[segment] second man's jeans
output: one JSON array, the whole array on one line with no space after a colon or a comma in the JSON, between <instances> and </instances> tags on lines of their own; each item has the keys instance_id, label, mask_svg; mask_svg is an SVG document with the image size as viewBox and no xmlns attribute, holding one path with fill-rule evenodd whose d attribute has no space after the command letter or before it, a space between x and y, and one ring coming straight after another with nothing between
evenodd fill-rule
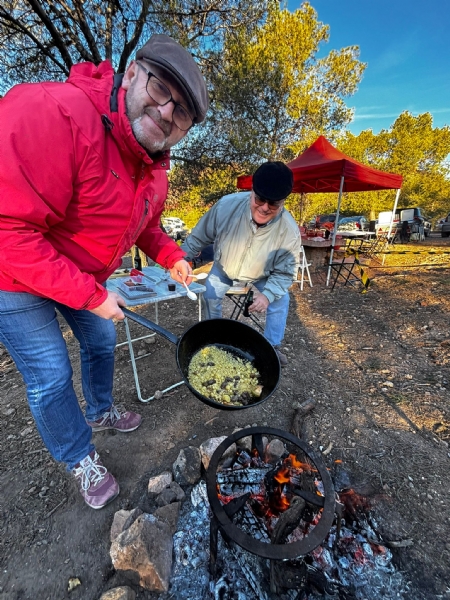
<instances>
[{"instance_id":1,"label":"second man's jeans","mask_svg":"<svg viewBox=\"0 0 450 600\"><path fill-rule=\"evenodd\" d=\"M86 310L76 310L47 299L24 293L0 291L0 340L8 350L25 382L30 409L45 445L55 459L65 463L71 469L94 449L91 439L92 431L85 418L91 421L99 418L111 407L113 400L114 351L116 342L116 332L112 321L103 319ZM61 313L71 328L80 345L82 388L87 405L85 416L81 410L72 382L72 369L65 340L56 316L55 308Z\"/></svg>"},{"instance_id":2,"label":"second man's jeans","mask_svg":"<svg viewBox=\"0 0 450 600\"><path fill-rule=\"evenodd\" d=\"M222 318L222 305L224 296L233 284L233 280L228 277L217 263L214 263L208 277L204 283L206 290L202 296L202 309L207 319ZM267 309L264 335L272 345L276 347L280 345L284 337L285 330L289 307L289 295L288 291L285 295L269 304ZM263 279L253 282L253 285L262 293L267 279Z\"/></svg>"}]
</instances>

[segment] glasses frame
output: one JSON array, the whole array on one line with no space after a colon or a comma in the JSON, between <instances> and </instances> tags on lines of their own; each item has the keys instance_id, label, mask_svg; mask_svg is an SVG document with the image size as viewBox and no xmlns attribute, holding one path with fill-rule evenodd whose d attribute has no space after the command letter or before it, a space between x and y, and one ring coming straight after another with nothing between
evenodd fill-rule
<instances>
[{"instance_id":1,"label":"glasses frame","mask_svg":"<svg viewBox=\"0 0 450 600\"><path fill-rule=\"evenodd\" d=\"M268 204L268 208L271 212L275 212L284 205L285 199L278 201L271 201L264 199L260 198L253 190L253 195L254 201L257 206L264 206L264 204Z\"/></svg>"},{"instance_id":2,"label":"glasses frame","mask_svg":"<svg viewBox=\"0 0 450 600\"><path fill-rule=\"evenodd\" d=\"M136 60L136 63L147 75L146 91L149 97L160 106L164 106L172 102L174 106L172 113L172 119L175 125L182 131L188 131L194 124L193 118L190 117L191 123L187 128L182 127L177 123L176 118L175 112L178 106L180 107L190 116L190 112L185 106L180 103L176 102L173 98L172 94L166 84L161 81L156 75L149 70L142 64ZM166 102L162 103L155 99L149 92L148 88L151 78L155 79L161 86L162 88L167 90L168 98Z\"/></svg>"}]
</instances>

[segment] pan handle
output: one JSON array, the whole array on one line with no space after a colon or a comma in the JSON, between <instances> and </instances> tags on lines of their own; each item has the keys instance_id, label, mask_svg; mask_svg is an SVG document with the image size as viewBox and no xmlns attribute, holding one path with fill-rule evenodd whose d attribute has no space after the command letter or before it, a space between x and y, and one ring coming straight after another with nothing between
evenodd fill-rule
<instances>
[{"instance_id":1,"label":"pan handle","mask_svg":"<svg viewBox=\"0 0 450 600\"><path fill-rule=\"evenodd\" d=\"M176 345L178 344L179 338L174 334L155 323L121 306L121 308L126 317L153 331L154 331Z\"/></svg>"}]
</instances>

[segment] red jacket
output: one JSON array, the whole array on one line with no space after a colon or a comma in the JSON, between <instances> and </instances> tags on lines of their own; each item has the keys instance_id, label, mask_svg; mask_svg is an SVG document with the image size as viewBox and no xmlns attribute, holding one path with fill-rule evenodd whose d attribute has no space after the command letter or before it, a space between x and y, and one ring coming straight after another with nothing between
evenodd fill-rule
<instances>
[{"instance_id":1,"label":"red jacket","mask_svg":"<svg viewBox=\"0 0 450 600\"><path fill-rule=\"evenodd\" d=\"M107 293L101 284L120 266L122 257L135 243L151 258L167 269L186 255L160 228L160 219L168 189L166 170L170 167L168 153L154 162L135 139L125 112L125 90L119 89L118 112L111 112L109 104L114 72L109 62L105 61L96 67L89 62L73 66L67 83L52 82L20 85L12 88L0 103L0 290L29 293L50 298L76 309L95 308L105 300Z\"/></svg>"}]
</instances>

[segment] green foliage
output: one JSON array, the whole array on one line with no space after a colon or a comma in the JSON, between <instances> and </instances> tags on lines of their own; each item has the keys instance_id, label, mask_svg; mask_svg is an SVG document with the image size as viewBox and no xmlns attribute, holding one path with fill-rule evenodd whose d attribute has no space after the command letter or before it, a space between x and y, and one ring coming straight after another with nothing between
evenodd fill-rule
<instances>
[{"instance_id":1,"label":"green foliage","mask_svg":"<svg viewBox=\"0 0 450 600\"><path fill-rule=\"evenodd\" d=\"M448 209L450 197L450 173L447 158L450 153L450 127L433 128L432 116L427 112L416 117L406 110L398 117L389 130L383 130L377 135L370 131L363 131L357 137L347 131L339 140L338 146L341 151L355 159L381 170L402 175L404 179L398 206L419 206L432 217L445 213ZM350 206L369 216L384 210L392 209L395 190L382 191L351 194L343 206Z\"/></svg>"},{"instance_id":2,"label":"green foliage","mask_svg":"<svg viewBox=\"0 0 450 600\"><path fill-rule=\"evenodd\" d=\"M210 89L211 109L205 122L194 128L172 152L171 189L166 212L180 216L191 226L222 195L236 191L236 176L252 172L261 162L271 159L289 161L303 151L322 133L349 156L378 169L404 175L400 205L419 205L433 217L448 213L450 187L448 156L450 152L450 127L434 128L429 112L416 117L404 111L388 130L375 134L368 129L355 136L344 129L353 115L345 100L355 93L366 66L359 61L359 49L355 46L334 50L318 58L319 51L328 40L329 27L318 20L316 11L307 1L291 13L274 0L201 0L170 0L160 4L142 0L90 0L67 3L62 0L3 0L0 5L0 95L16 82L50 79L63 80L74 63L84 61L99 62L108 57L118 72L123 71L139 47L154 32L165 32L178 40L193 53L203 70ZM342 213L362 214L373 219L378 212L392 208L395 190L343 195ZM307 221L315 214L335 211L338 194L313 194L300 197L294 193L287 201L287 206L298 220Z\"/></svg>"},{"instance_id":3,"label":"green foliage","mask_svg":"<svg viewBox=\"0 0 450 600\"><path fill-rule=\"evenodd\" d=\"M176 149L176 157L182 164L183 177L177 172L172 178L172 192L179 202L197 202L201 196L206 204L235 189L237 174L252 173L261 162L268 160L290 160L323 133L331 139L351 120L352 111L346 107L344 99L355 92L366 66L358 60L358 48L354 46L331 52L320 60L316 56L322 43L328 41L328 27L317 20L317 14L308 2L292 13L279 7L279 2L270 2L266 20L250 27L239 27L228 31L222 48L211 52L211 64L208 73L211 84L211 110L207 121Z\"/></svg>"},{"instance_id":4,"label":"green foliage","mask_svg":"<svg viewBox=\"0 0 450 600\"><path fill-rule=\"evenodd\" d=\"M230 157L239 164L248 161L255 166L264 160L289 160L321 134L329 134L339 130L350 121L353 112L344 105L344 98L355 92L365 67L358 59L358 50L355 46L332 52L321 60L316 58L320 45L328 40L328 27L317 20L317 14L307 2L294 12L280 10L278 4L270 4L266 21L252 31L252 36L242 30L232 31L226 37L218 67L210 74L214 93L214 125L220 125L219 135L223 134L228 163Z\"/></svg>"}]
</instances>

